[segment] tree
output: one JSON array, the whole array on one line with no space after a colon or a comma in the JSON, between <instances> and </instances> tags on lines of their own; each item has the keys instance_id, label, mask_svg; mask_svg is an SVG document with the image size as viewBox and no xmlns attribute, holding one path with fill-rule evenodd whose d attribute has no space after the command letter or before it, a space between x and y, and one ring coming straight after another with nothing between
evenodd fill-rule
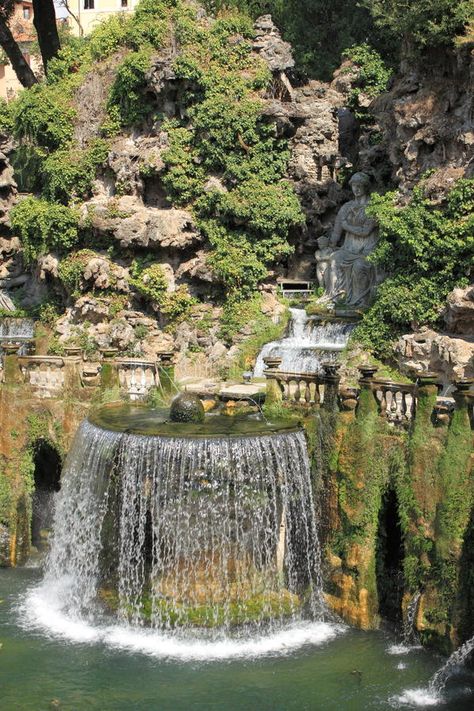
<instances>
[{"instance_id":1,"label":"tree","mask_svg":"<svg viewBox=\"0 0 474 711\"><path fill-rule=\"evenodd\" d=\"M21 84L25 87L30 87L37 83L36 77L25 59L21 50L13 35L9 26L9 22L14 11L16 2L15 0L0 0L0 44L7 56Z\"/></svg>"},{"instance_id":2,"label":"tree","mask_svg":"<svg viewBox=\"0 0 474 711\"><path fill-rule=\"evenodd\" d=\"M60 42L58 34L55 9L53 0L33 0L34 19L33 21L37 34L44 67L46 74L48 67L48 62L57 55L60 49Z\"/></svg>"},{"instance_id":3,"label":"tree","mask_svg":"<svg viewBox=\"0 0 474 711\"><path fill-rule=\"evenodd\" d=\"M404 40L408 47L421 48L431 46L451 45L457 35L463 32L465 26L474 19L474 5L473 0L406 0L402 2L398 0L362 0L361 4L367 8L372 15L377 26L385 30L386 34Z\"/></svg>"}]
</instances>

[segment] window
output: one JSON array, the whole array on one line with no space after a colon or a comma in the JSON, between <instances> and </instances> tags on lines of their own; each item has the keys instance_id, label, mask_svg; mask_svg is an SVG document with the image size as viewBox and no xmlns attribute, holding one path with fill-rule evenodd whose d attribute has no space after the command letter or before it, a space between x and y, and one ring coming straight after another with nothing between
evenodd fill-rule
<instances>
[{"instance_id":1,"label":"window","mask_svg":"<svg viewBox=\"0 0 474 711\"><path fill-rule=\"evenodd\" d=\"M23 17L25 20L29 20L31 16L31 8L27 6L23 6Z\"/></svg>"},{"instance_id":2,"label":"window","mask_svg":"<svg viewBox=\"0 0 474 711\"><path fill-rule=\"evenodd\" d=\"M90 10L94 9L94 0L84 0L84 9L86 10Z\"/></svg>"},{"instance_id":3,"label":"window","mask_svg":"<svg viewBox=\"0 0 474 711\"><path fill-rule=\"evenodd\" d=\"M128 0L121 0L121 6L124 8L128 7Z\"/></svg>"}]
</instances>

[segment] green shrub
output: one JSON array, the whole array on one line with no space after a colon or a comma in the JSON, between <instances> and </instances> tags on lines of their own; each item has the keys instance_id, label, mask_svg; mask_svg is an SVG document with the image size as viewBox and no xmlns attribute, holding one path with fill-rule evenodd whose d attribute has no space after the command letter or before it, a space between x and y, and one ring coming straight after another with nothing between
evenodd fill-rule
<instances>
[{"instance_id":1,"label":"green shrub","mask_svg":"<svg viewBox=\"0 0 474 711\"><path fill-rule=\"evenodd\" d=\"M70 102L70 93L64 91L64 87L59 85L51 86L44 84L38 84L25 91L21 92L18 98L12 105L12 118L14 126L14 135L21 140L26 139L42 147L54 150L64 146L71 141L73 133L73 121L75 112Z\"/></svg>"},{"instance_id":2,"label":"green shrub","mask_svg":"<svg viewBox=\"0 0 474 711\"><path fill-rule=\"evenodd\" d=\"M397 203L397 194L392 192L384 195L373 195L368 212L377 219L380 229L380 238L377 248L371 258L377 266L390 275L378 289L375 302L354 332L354 337L381 354L386 354L390 349L391 341L406 331L424 324L437 325L446 297L453 288L467 283L474 258L474 180L459 180L441 206L432 203L425 195L423 183L416 188L409 203L403 206Z\"/></svg>"},{"instance_id":3,"label":"green shrub","mask_svg":"<svg viewBox=\"0 0 474 711\"><path fill-rule=\"evenodd\" d=\"M62 202L66 204L75 198L87 199L90 195L92 183L96 176L97 168L106 161L108 153L108 143L102 139L94 139L87 149L71 148L61 149L56 151L46 158L42 166L42 171L44 178L43 194L49 200Z\"/></svg>"},{"instance_id":4,"label":"green shrub","mask_svg":"<svg viewBox=\"0 0 474 711\"><path fill-rule=\"evenodd\" d=\"M37 257L52 250L56 250L61 253L69 250L77 245L79 241L78 222L78 215L76 211L68 207L32 197L27 197L16 205L10 212L10 218L13 230L17 232L22 242L26 262L30 262Z\"/></svg>"},{"instance_id":5,"label":"green shrub","mask_svg":"<svg viewBox=\"0 0 474 711\"><path fill-rule=\"evenodd\" d=\"M137 51L128 54L119 66L109 97L109 108L113 107L118 112L122 126L131 126L142 121L150 112L150 101L145 97L146 81L146 74L150 67L151 59L151 50L146 47Z\"/></svg>"},{"instance_id":6,"label":"green shrub","mask_svg":"<svg viewBox=\"0 0 474 711\"><path fill-rule=\"evenodd\" d=\"M148 265L142 260L135 260L132 264L130 270L130 283L137 291L142 296L148 300L157 304L161 305L164 301L167 290L168 284L165 273L162 266L156 263Z\"/></svg>"},{"instance_id":7,"label":"green shrub","mask_svg":"<svg viewBox=\"0 0 474 711\"><path fill-rule=\"evenodd\" d=\"M85 249L74 253L60 261L58 269L58 276L69 293L75 295L80 292L81 282L85 267L90 260L96 254L91 250Z\"/></svg>"}]
</instances>

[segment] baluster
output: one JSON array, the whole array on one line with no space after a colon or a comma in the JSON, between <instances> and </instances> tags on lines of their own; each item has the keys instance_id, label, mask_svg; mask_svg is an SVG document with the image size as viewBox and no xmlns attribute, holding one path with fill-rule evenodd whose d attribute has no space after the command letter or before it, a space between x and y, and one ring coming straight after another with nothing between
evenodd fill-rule
<instances>
[{"instance_id":1,"label":"baluster","mask_svg":"<svg viewBox=\"0 0 474 711\"><path fill-rule=\"evenodd\" d=\"M306 381L305 394L305 400L308 405L311 401L311 390L310 385L311 385L310 381Z\"/></svg>"},{"instance_id":2,"label":"baluster","mask_svg":"<svg viewBox=\"0 0 474 711\"><path fill-rule=\"evenodd\" d=\"M408 410L407 403L407 393L403 391L402 390L401 397L401 409L400 407L401 414L401 418L404 420L408 419L407 418L407 408Z\"/></svg>"},{"instance_id":3,"label":"baluster","mask_svg":"<svg viewBox=\"0 0 474 711\"><path fill-rule=\"evenodd\" d=\"M314 403L316 405L320 405L321 401L321 398L320 385L318 381L315 381Z\"/></svg>"},{"instance_id":4,"label":"baluster","mask_svg":"<svg viewBox=\"0 0 474 711\"><path fill-rule=\"evenodd\" d=\"M393 416L396 417L396 416L398 412L398 402L397 397L398 393L395 391L391 391L391 407L390 409Z\"/></svg>"},{"instance_id":5,"label":"baluster","mask_svg":"<svg viewBox=\"0 0 474 711\"><path fill-rule=\"evenodd\" d=\"M382 417L386 417L387 407L387 392L385 387L381 385L380 409L380 413Z\"/></svg>"},{"instance_id":6,"label":"baluster","mask_svg":"<svg viewBox=\"0 0 474 711\"><path fill-rule=\"evenodd\" d=\"M300 382L301 381L297 380L294 382L296 383L296 387L294 399L298 404L301 398Z\"/></svg>"}]
</instances>

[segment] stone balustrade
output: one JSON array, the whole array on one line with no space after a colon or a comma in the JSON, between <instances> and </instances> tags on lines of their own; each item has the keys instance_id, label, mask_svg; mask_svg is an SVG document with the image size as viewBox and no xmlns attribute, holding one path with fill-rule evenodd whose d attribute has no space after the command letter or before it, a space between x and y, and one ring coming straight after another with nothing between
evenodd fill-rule
<instances>
[{"instance_id":1,"label":"stone balustrade","mask_svg":"<svg viewBox=\"0 0 474 711\"><path fill-rule=\"evenodd\" d=\"M317 374L302 374L278 371L274 372L267 372L266 377L276 381L280 389L283 402L292 401L298 403L304 403L308 405L318 405L322 402L324 395L323 380Z\"/></svg>"},{"instance_id":2,"label":"stone balustrade","mask_svg":"<svg viewBox=\"0 0 474 711\"><path fill-rule=\"evenodd\" d=\"M95 388L110 388L118 385L123 395L134 401L145 399L152 388L159 386L166 389L174 379L173 366L173 353L164 353L155 361L136 359L117 359L114 349L104 349L101 359L96 362L84 361L80 348L68 348L64 357L54 356L27 356L19 355L19 344L4 344L2 348L3 355L0 376L1 381L7 384L25 384L30 386L38 398L60 398L68 388L90 389Z\"/></svg>"},{"instance_id":3,"label":"stone balustrade","mask_svg":"<svg viewBox=\"0 0 474 711\"><path fill-rule=\"evenodd\" d=\"M152 361L129 359L124 359L114 361L118 371L119 385L121 390L133 401L145 399L148 394L153 387L159 386L160 380L158 369L156 363Z\"/></svg>"},{"instance_id":4,"label":"stone balustrade","mask_svg":"<svg viewBox=\"0 0 474 711\"><path fill-rule=\"evenodd\" d=\"M416 402L416 384L402 384L387 380L373 380L371 387L377 401L380 415L388 420L397 424L402 424L412 419L414 415Z\"/></svg>"},{"instance_id":5,"label":"stone balustrade","mask_svg":"<svg viewBox=\"0 0 474 711\"><path fill-rule=\"evenodd\" d=\"M420 388L437 385L436 375L428 373L418 379L417 383L399 383L389 380L375 378L376 368L368 367L360 367L359 387L340 386L339 366L334 364L323 365L324 374L309 374L289 373L278 370L281 360L269 358L266 362L265 378L277 386L283 402L292 402L299 405L316 406L321 405L327 409L337 408L343 411L354 411L357 407L361 387L369 388L373 393L380 416L394 425L403 426L411 422L415 416ZM471 422L474 429L474 394L470 389L473 381L456 381L453 398L438 397L433 412L433 423L439 426L448 425L456 405L464 404L468 409Z\"/></svg>"},{"instance_id":6,"label":"stone balustrade","mask_svg":"<svg viewBox=\"0 0 474 711\"><path fill-rule=\"evenodd\" d=\"M65 384L65 362L63 358L51 356L18 356L18 363L24 382L30 385L40 399L57 397L64 390Z\"/></svg>"}]
</instances>

